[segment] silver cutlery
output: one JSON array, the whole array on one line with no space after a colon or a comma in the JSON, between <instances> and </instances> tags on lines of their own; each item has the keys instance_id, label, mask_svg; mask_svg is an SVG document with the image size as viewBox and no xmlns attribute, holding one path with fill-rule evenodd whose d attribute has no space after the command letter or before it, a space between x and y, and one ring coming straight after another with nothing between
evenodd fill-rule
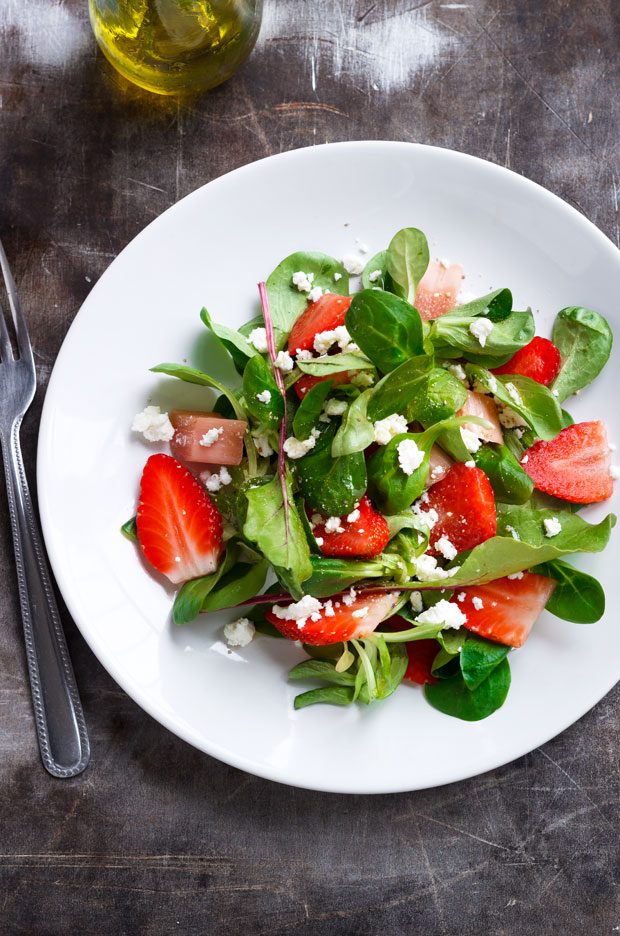
<instances>
[{"instance_id":1,"label":"silver cutlery","mask_svg":"<svg viewBox=\"0 0 620 936\"><path fill-rule=\"evenodd\" d=\"M22 420L33 400L36 387L36 375L30 339L4 249L0 241L0 265L11 310L17 345L17 356L14 356L6 319L0 304L0 437L16 563L19 595L36 727L42 761L49 773L56 777L67 778L80 774L88 764L90 752L87 730L73 671L53 591L51 578L29 491L21 453L19 432Z\"/></svg>"}]
</instances>

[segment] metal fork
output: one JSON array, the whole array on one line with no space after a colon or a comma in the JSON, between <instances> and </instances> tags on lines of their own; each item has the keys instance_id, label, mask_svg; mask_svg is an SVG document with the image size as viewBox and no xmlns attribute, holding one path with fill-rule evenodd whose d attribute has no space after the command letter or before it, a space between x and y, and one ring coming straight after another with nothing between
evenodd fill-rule
<instances>
[{"instance_id":1,"label":"metal fork","mask_svg":"<svg viewBox=\"0 0 620 936\"><path fill-rule=\"evenodd\" d=\"M34 397L36 386L36 375L31 345L25 320L21 311L16 288L3 247L0 241L0 268L3 275L16 333L18 357L14 357L6 321L0 304L0 437L14 546L20 601L37 734L43 764L52 776L66 778L80 774L88 764L90 752L87 730L73 671L51 583L51 578L30 496L21 453L19 434L22 420Z\"/></svg>"}]
</instances>

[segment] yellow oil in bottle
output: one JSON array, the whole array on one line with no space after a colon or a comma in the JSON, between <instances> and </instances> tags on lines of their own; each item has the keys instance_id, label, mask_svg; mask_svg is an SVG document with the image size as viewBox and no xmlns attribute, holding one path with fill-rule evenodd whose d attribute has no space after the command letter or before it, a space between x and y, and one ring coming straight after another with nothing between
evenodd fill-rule
<instances>
[{"instance_id":1,"label":"yellow oil in bottle","mask_svg":"<svg viewBox=\"0 0 620 936\"><path fill-rule=\"evenodd\" d=\"M97 42L112 65L126 78L147 90L162 94L171 94L199 91L214 87L229 78L249 55L257 39L262 15L262 0L89 0L90 19Z\"/></svg>"}]
</instances>

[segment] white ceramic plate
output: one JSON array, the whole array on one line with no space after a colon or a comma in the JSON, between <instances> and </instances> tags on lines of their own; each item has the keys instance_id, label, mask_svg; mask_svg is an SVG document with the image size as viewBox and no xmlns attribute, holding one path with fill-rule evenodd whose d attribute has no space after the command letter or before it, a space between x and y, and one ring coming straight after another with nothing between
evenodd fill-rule
<instances>
[{"instance_id":1,"label":"white ceramic plate","mask_svg":"<svg viewBox=\"0 0 620 936\"><path fill-rule=\"evenodd\" d=\"M119 525L133 514L140 471L152 449L129 432L130 420L148 401L204 406L204 392L148 373L156 362L189 360L229 379L235 373L214 350L197 314L204 304L219 322L236 327L257 311L256 283L292 250L311 249L342 256L362 240L375 252L401 227L415 225L427 232L434 255L461 261L469 273L465 288L479 295L499 285L513 289L517 307L534 307L542 334L548 334L556 311L574 303L598 309L617 326L620 289L620 253L591 223L555 196L510 171L456 152L403 143L363 142L322 146L288 153L244 167L196 191L149 225L118 257L92 291L67 335L50 381L41 425L38 467L39 496L46 543L62 595L88 643L112 676L143 708L176 734L213 756L258 775L302 787L349 793L388 793L445 784L486 771L526 753L563 730L603 697L620 677L620 632L613 612L620 600L618 535L604 554L580 559L578 564L603 580L611 612L597 625L579 626L543 614L525 648L511 655L512 687L505 707L488 719L471 725L442 715L427 705L419 688L405 685L388 701L368 708L319 706L296 713L291 703L298 688L287 685L286 672L304 653L287 641L260 637L244 650L229 652L222 638L222 624L237 615L225 612L178 630L169 621L173 593L147 571L134 547L119 534ZM593 387L569 404L575 418L605 418L613 441L620 442L616 356ZM601 517L611 505L588 510L591 519Z\"/></svg>"}]
</instances>

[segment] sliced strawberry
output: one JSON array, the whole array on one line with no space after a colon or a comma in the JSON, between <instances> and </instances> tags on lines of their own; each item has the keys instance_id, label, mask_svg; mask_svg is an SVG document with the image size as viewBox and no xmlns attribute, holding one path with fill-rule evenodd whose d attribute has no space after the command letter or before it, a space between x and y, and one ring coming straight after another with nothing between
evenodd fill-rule
<instances>
[{"instance_id":1,"label":"sliced strawberry","mask_svg":"<svg viewBox=\"0 0 620 936\"><path fill-rule=\"evenodd\" d=\"M516 647L522 646L529 634L535 621L543 610L553 591L556 582L546 576L524 571L521 578L501 578L484 585L472 586L459 590L452 599L466 616L465 627L476 634L507 646Z\"/></svg>"},{"instance_id":2,"label":"sliced strawberry","mask_svg":"<svg viewBox=\"0 0 620 936\"><path fill-rule=\"evenodd\" d=\"M453 465L444 478L428 489L423 510L435 509L439 518L430 535L431 554L440 555L433 547L441 537L446 537L459 552L473 547L494 536L496 532L496 514L494 494L489 479L481 469L458 463Z\"/></svg>"},{"instance_id":3,"label":"sliced strawberry","mask_svg":"<svg viewBox=\"0 0 620 936\"><path fill-rule=\"evenodd\" d=\"M290 354L294 355L300 350L313 350L315 336L321 332L334 330L336 327L344 325L346 313L352 301L351 297L347 297L336 294L326 293L321 298L310 304L295 322L289 336L288 349Z\"/></svg>"},{"instance_id":4,"label":"sliced strawberry","mask_svg":"<svg viewBox=\"0 0 620 936\"><path fill-rule=\"evenodd\" d=\"M311 388L318 383L328 380L332 380L334 384L349 383L351 375L349 371L341 371L333 374L322 376L313 376L305 373L294 385L295 392L301 400Z\"/></svg>"},{"instance_id":5,"label":"sliced strawberry","mask_svg":"<svg viewBox=\"0 0 620 936\"><path fill-rule=\"evenodd\" d=\"M526 452L521 461L521 465L541 491L574 503L593 503L608 499L613 494L613 483L610 468L610 456L605 425L600 420L574 424L564 429L552 441L538 441Z\"/></svg>"},{"instance_id":6,"label":"sliced strawberry","mask_svg":"<svg viewBox=\"0 0 620 936\"><path fill-rule=\"evenodd\" d=\"M404 678L412 682L422 685L434 683L438 681L436 677L432 675L432 665L436 656L440 649L436 640L429 639L410 642L406 644L409 661Z\"/></svg>"},{"instance_id":7,"label":"sliced strawberry","mask_svg":"<svg viewBox=\"0 0 620 936\"><path fill-rule=\"evenodd\" d=\"M462 416L470 415L479 417L484 419L490 424L488 428L474 423L467 424L463 427L474 433L478 438L488 442L503 444L503 435L496 405L494 401L490 396L476 392L468 391L468 396L466 402L457 415Z\"/></svg>"},{"instance_id":8,"label":"sliced strawberry","mask_svg":"<svg viewBox=\"0 0 620 936\"><path fill-rule=\"evenodd\" d=\"M278 616L286 614L286 607L276 605L273 610L267 611L265 616L285 637L312 645L324 645L341 642L366 636L372 633L381 622L388 616L399 600L399 593L395 592L357 597L353 588L349 593L321 601L317 612L299 620Z\"/></svg>"},{"instance_id":9,"label":"sliced strawberry","mask_svg":"<svg viewBox=\"0 0 620 936\"><path fill-rule=\"evenodd\" d=\"M315 525L313 533L318 540L321 553L325 556L371 558L380 554L390 540L390 534L388 524L384 517L375 511L368 497L364 496L351 514L340 519L341 533L325 531L325 521ZM347 518L354 517L353 521Z\"/></svg>"},{"instance_id":10,"label":"sliced strawberry","mask_svg":"<svg viewBox=\"0 0 620 936\"><path fill-rule=\"evenodd\" d=\"M148 459L142 475L136 521L138 538L146 561L176 584L215 572L223 551L222 519L219 511L197 480L180 462L165 454L155 454Z\"/></svg>"},{"instance_id":11,"label":"sliced strawberry","mask_svg":"<svg viewBox=\"0 0 620 936\"><path fill-rule=\"evenodd\" d=\"M414 304L423 320L436 319L456 306L458 293L464 276L463 266L456 264L447 265L440 261L431 261L416 290Z\"/></svg>"},{"instance_id":12,"label":"sliced strawberry","mask_svg":"<svg viewBox=\"0 0 620 936\"><path fill-rule=\"evenodd\" d=\"M561 366L561 359L559 349L548 339L536 336L526 345L522 348L507 362L502 366L492 369L493 374L516 374L528 377L546 386L550 385L558 374Z\"/></svg>"}]
</instances>

